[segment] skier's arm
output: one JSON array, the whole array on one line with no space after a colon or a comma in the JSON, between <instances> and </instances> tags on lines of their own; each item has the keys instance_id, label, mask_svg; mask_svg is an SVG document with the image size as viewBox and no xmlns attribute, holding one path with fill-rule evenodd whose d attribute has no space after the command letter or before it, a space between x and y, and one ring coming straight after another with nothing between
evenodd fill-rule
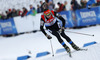
<instances>
[{"instance_id":1,"label":"skier's arm","mask_svg":"<svg viewBox=\"0 0 100 60\"><path fill-rule=\"evenodd\" d=\"M47 34L44 29L43 26L44 26L44 22L42 18L41 17L40 25L40 29L43 33L44 35L48 35Z\"/></svg>"},{"instance_id":2,"label":"skier's arm","mask_svg":"<svg viewBox=\"0 0 100 60\"><path fill-rule=\"evenodd\" d=\"M62 21L63 24L62 27L65 27L65 20L61 15L56 12L54 12L55 16Z\"/></svg>"},{"instance_id":3,"label":"skier's arm","mask_svg":"<svg viewBox=\"0 0 100 60\"><path fill-rule=\"evenodd\" d=\"M42 18L41 17L40 25L40 29L43 33L48 39L51 39L52 37L46 33L43 27L44 26L44 22Z\"/></svg>"}]
</instances>

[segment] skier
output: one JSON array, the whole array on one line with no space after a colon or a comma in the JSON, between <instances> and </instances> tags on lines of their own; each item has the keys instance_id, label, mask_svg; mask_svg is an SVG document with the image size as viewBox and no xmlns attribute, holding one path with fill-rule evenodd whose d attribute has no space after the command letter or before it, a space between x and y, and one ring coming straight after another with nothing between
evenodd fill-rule
<instances>
[{"instance_id":1,"label":"skier","mask_svg":"<svg viewBox=\"0 0 100 60\"><path fill-rule=\"evenodd\" d=\"M79 49L80 51L80 48L74 44L70 38L64 33L64 31L65 27L64 29L65 23L65 19L59 14L53 11L54 10L50 11L49 9L45 9L42 15L41 16L40 25L40 29L43 33L48 39L51 39L52 37L46 33L43 27L45 24L46 29L52 34L57 37L57 38L60 43L65 49L67 52L67 53L71 53L70 49L65 43L60 36L61 36L66 39L66 40L74 49L78 51ZM62 28L59 22L57 21L60 20L62 21Z\"/></svg>"}]
</instances>

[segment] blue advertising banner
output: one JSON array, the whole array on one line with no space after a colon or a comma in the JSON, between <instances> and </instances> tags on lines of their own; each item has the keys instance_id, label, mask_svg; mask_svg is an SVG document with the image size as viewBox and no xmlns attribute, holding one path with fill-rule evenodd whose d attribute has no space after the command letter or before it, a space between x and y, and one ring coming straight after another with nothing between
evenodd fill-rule
<instances>
[{"instance_id":1,"label":"blue advertising banner","mask_svg":"<svg viewBox=\"0 0 100 60\"><path fill-rule=\"evenodd\" d=\"M1 35L10 34L17 33L17 32L13 18L5 20L0 20L0 29L1 31L0 30Z\"/></svg>"},{"instance_id":2,"label":"blue advertising banner","mask_svg":"<svg viewBox=\"0 0 100 60\"><path fill-rule=\"evenodd\" d=\"M62 16L66 21L66 23L65 28L70 27L74 27L73 21L71 20L73 20L72 17L72 12L70 11L63 11L59 13L59 14L63 15Z\"/></svg>"},{"instance_id":3,"label":"blue advertising banner","mask_svg":"<svg viewBox=\"0 0 100 60\"><path fill-rule=\"evenodd\" d=\"M100 10L99 12L100 8L100 7L94 7L90 9L84 9L76 10L75 12L76 14L77 26L85 26L90 25L99 24L100 23L99 18L100 20Z\"/></svg>"},{"instance_id":4,"label":"blue advertising banner","mask_svg":"<svg viewBox=\"0 0 100 60\"><path fill-rule=\"evenodd\" d=\"M1 31L1 24L0 27L0 36L2 34Z\"/></svg>"}]
</instances>

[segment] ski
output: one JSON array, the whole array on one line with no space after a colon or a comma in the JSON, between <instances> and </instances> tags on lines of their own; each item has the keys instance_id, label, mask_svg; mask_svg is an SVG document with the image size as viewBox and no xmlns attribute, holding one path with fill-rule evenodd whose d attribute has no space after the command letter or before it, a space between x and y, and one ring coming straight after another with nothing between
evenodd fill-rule
<instances>
[{"instance_id":1,"label":"ski","mask_svg":"<svg viewBox=\"0 0 100 60\"><path fill-rule=\"evenodd\" d=\"M81 49L78 51L87 51L89 49Z\"/></svg>"},{"instance_id":2,"label":"ski","mask_svg":"<svg viewBox=\"0 0 100 60\"><path fill-rule=\"evenodd\" d=\"M85 49L81 48L79 50L75 50L70 53L73 53L79 51L87 51L89 49Z\"/></svg>"},{"instance_id":3,"label":"ski","mask_svg":"<svg viewBox=\"0 0 100 60\"><path fill-rule=\"evenodd\" d=\"M70 58L71 56L72 58L71 52L68 53Z\"/></svg>"},{"instance_id":4,"label":"ski","mask_svg":"<svg viewBox=\"0 0 100 60\"><path fill-rule=\"evenodd\" d=\"M70 54L76 52L76 50L73 51L68 53L70 55L68 56L72 58L72 54ZM81 48L81 49L77 51L87 51L89 49L84 49Z\"/></svg>"}]
</instances>

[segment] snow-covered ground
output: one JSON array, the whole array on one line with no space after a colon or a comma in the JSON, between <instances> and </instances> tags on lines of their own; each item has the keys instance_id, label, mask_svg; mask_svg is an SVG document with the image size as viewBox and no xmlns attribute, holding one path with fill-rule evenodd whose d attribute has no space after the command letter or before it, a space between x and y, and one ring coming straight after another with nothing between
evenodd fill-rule
<instances>
[{"instance_id":1,"label":"snow-covered ground","mask_svg":"<svg viewBox=\"0 0 100 60\"><path fill-rule=\"evenodd\" d=\"M78 52L72 53L73 58L69 58L66 52L59 54L57 54L55 53L57 49L63 48L59 43L56 38L57 37L55 37L49 33L47 34L50 34L53 38L51 39L53 46L54 53L55 57L52 57L52 53L51 49L50 42L42 33L43 32L36 32L38 33L33 33L25 34L13 37L4 37L0 36L0 60L17 60L17 57L26 55L30 55L33 57L29 60L67 60L65 59L70 60L90 60L88 59L93 60L99 60L100 55L99 51L100 51L99 47L100 49L100 44L94 45L89 47L85 47L89 49L86 53L86 56L84 52ZM80 47L84 46L82 45L89 42L96 41L98 43L100 43L99 37L100 31L99 33L100 29L100 25L96 25L98 26L87 27L89 28L75 29L67 29L66 31L78 32L83 33L89 34L93 34L95 35L94 37L88 36L72 33L66 32L67 35ZM9 0L0 0L1 1L0 3L1 5L0 6L1 9L0 10L5 11L6 9L15 7L16 8L20 8L20 10L23 6L26 6L28 8L29 8L28 4L29 6L32 2L31 2L32 0L28 1L30 0L25 1L23 0L22 1L22 3L21 2L21 0L20 1L19 3L18 0L12 0L14 1L10 0L9 1L13 1L12 2L13 5L12 6L10 2L9 3L10 4L6 4L9 2L7 1ZM44 52L45 51L49 51L51 54L50 55L39 58L36 58L36 54L40 52ZM64 40L67 45L71 48L71 51L73 51L72 47ZM6 1L4 5L4 3L1 4L1 2L3 1ZM39 3L37 0L33 0L35 1L37 2L36 4L35 5ZM33 53L31 54L27 53L30 51ZM23 1L24 2L27 2L27 4L25 3L25 5L24 5ZM62 2L65 0L60 0ZM54 1L58 1L59 0L54 0ZM16 7L14 4L17 4ZM3 6L6 6L4 9ZM79 3L80 0L78 0ZM35 19L38 20L38 19L39 18ZM66 0L68 1L70 0ZM22 5L20 5L21 3ZM28 3L29 1L29 4Z\"/></svg>"},{"instance_id":2,"label":"snow-covered ground","mask_svg":"<svg viewBox=\"0 0 100 60\"><path fill-rule=\"evenodd\" d=\"M0 60L15 60L18 58L16 57L27 55L27 54L29 55L28 51L30 50L32 52L31 57L32 55L32 59L37 59L36 56L36 54L40 52L49 51L51 53L52 53L51 49L50 42L42 33L43 32L36 32L38 33L33 33L25 34L13 37L7 37L9 38L4 37L0 37ZM79 29L68 29L65 31L71 31L85 33L89 34L93 34L95 35L94 37L82 35L73 33L66 32L67 35L80 47L84 46L82 45L88 42L96 41L96 42L100 43L99 37L100 31L99 33L100 29L100 25L92 27L91 27ZM55 57L56 55L55 53L57 49L62 48L63 48L58 42L56 38L55 36L54 38L54 36L50 34L53 38L51 39L53 46ZM93 50L95 53L95 55L92 55L94 54L90 52L93 48L90 47L89 51L87 51L88 53L89 54L94 56L100 54L98 52L98 51L97 47L99 48L99 45L95 48L97 49L94 50ZM69 44L64 40L65 42L71 49L73 52L73 50ZM66 55L63 56L63 54L61 55L62 57L66 56L67 56L65 52L64 54ZM44 58L39 58L41 59L48 58L46 57L42 57ZM74 53L77 55L78 53L79 56L79 53L78 52ZM49 57L52 57L52 54L50 54ZM78 56L76 56L76 59L79 58ZM57 60L57 56L54 60ZM80 55L80 59L81 58L83 59L85 58L82 58ZM89 59L92 60L96 60L94 59ZM98 59L99 58L95 57L96 58ZM98 54L96 54L97 52Z\"/></svg>"},{"instance_id":3,"label":"snow-covered ground","mask_svg":"<svg viewBox=\"0 0 100 60\"><path fill-rule=\"evenodd\" d=\"M72 58L70 58L66 52L65 52L54 57L50 57L43 60L100 60L100 51L99 53L100 49L98 49L100 46L100 44L98 44L91 46L87 47L85 47L89 49L87 51L83 51L73 52L72 54Z\"/></svg>"}]
</instances>

